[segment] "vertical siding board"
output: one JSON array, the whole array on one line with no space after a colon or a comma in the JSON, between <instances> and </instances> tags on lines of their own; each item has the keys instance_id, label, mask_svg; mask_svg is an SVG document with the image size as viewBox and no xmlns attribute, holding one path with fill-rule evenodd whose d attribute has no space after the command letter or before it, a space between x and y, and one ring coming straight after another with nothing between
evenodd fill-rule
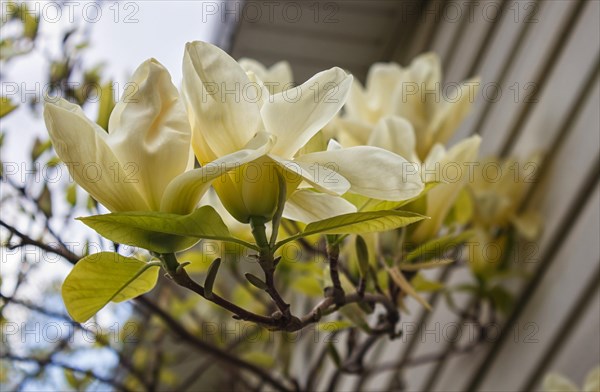
<instances>
[{"instance_id":1,"label":"vertical siding board","mask_svg":"<svg viewBox=\"0 0 600 392\"><path fill-rule=\"evenodd\" d=\"M547 270L513 329L517 329L520 333L505 341L490 372L479 389L492 391L507 390L531 390L524 387L529 376L535 372L537 363L542 363L549 358L544 355L546 349L558 344L554 339L560 331L561 323L577 323L575 319L569 320L571 311L577 307L580 295L586 292L586 287L591 281L594 285L597 281L597 276L591 272L597 268L600 255L596 234L600 232L600 195L597 187L592 197L588 201L581 218L575 225L555 256L555 260ZM527 336L528 331L535 334Z\"/></svg>"},{"instance_id":2,"label":"vertical siding board","mask_svg":"<svg viewBox=\"0 0 600 392\"><path fill-rule=\"evenodd\" d=\"M598 57L599 51L598 42L589 38L597 31L600 20L600 2L595 1L588 4L580 22L574 29L573 34L560 58L556 60L556 65L552 73L548 77L545 89L536 98L537 102L531 104L531 114L527 122L522 125L519 136L515 138L514 144L508 146L512 148L512 154L524 158L534 150L547 151L550 141L556 139L557 126L568 117L569 108L577 99L580 92L590 83L588 74L595 75L598 69Z\"/></svg>"},{"instance_id":3,"label":"vertical siding board","mask_svg":"<svg viewBox=\"0 0 600 392\"><path fill-rule=\"evenodd\" d=\"M582 384L585 377L591 369L581 364L596 364L600 363L600 334L597 333L600 329L600 293L596 285L596 291L593 295L592 302L588 305L583 317L578 323L572 325L569 331L562 338L564 342L563 347L553 360L548 361L545 373L554 372L565 375L576 381L578 385ZM537 384L532 387L531 390L541 390L543 376L537 380Z\"/></svg>"},{"instance_id":4,"label":"vertical siding board","mask_svg":"<svg viewBox=\"0 0 600 392\"><path fill-rule=\"evenodd\" d=\"M510 84L507 80L509 73L521 52L523 46L536 24L532 23L524 23L523 18L515 18L511 10L521 7L522 1L510 1L503 8L502 18L499 22L499 32L490 44L493 49L489 51L487 56L480 61L482 65L478 73L481 78L482 86L471 113L450 142L456 142L469 135L483 133L488 117L496 102L494 95L497 91L494 86L505 87ZM548 7L547 3L537 1L536 16L539 21L545 13L543 7Z\"/></svg>"},{"instance_id":5,"label":"vertical siding board","mask_svg":"<svg viewBox=\"0 0 600 392\"><path fill-rule=\"evenodd\" d=\"M542 8L537 22L523 47L523 51L517 56L515 64L508 72L505 84L501 85L502 95L499 101L493 103L491 111L486 118L486 125L479 129L485 141L482 148L484 154L504 154L508 142L520 128L530 113L528 104L522 100L521 89L531 83L538 86L538 92L542 87L542 83L546 80L547 68L555 67L554 57L562 51L568 34L562 29L579 15L580 6L584 3L580 0L576 2L546 2Z\"/></svg>"},{"instance_id":6,"label":"vertical siding board","mask_svg":"<svg viewBox=\"0 0 600 392\"><path fill-rule=\"evenodd\" d=\"M534 86L536 91L533 97L537 99L540 93L544 92L550 79L551 74L554 70L560 57L564 52L567 44L572 36L578 21L585 8L592 8L596 2L587 2L580 0L570 13L564 26L560 30L561 33L547 56L544 56L543 67L535 74L534 79L530 83ZM535 99L526 99L526 91L527 83L518 89L520 93L517 99L520 105L518 115L511 127L500 150L500 156L504 156L508 155L520 133L523 129L532 112L532 109Z\"/></svg>"},{"instance_id":7,"label":"vertical siding board","mask_svg":"<svg viewBox=\"0 0 600 392\"><path fill-rule=\"evenodd\" d=\"M539 380L543 378L547 371L548 366L566 347L568 339L572 332L585 318L586 314L591 314L597 317L600 313L598 307L594 308L590 306L594 301L597 296L598 286L600 279L600 258L596 263L595 271L589 279L585 289L571 306L570 312L563 320L560 328L555 334L548 345L546 345L545 350L537 364L535 369L528 378L522 390L533 390ZM583 364L597 364L599 360L594 360L582 361L579 355L574 355L570 358L576 359ZM600 204L600 200L596 200L596 204ZM596 213L596 218L600 218ZM600 350L600 345L596 345ZM591 344L589 347L594 348Z\"/></svg>"},{"instance_id":8,"label":"vertical siding board","mask_svg":"<svg viewBox=\"0 0 600 392\"><path fill-rule=\"evenodd\" d=\"M552 249L559 245L563 238L562 234L570 229L569 225L576 222L577 209L583 199L589 195L590 184L594 185L598 177L599 135L595 141L589 139L589 129L598 129L600 120L597 108L600 104L600 92L597 81L584 107L577 119L569 126L572 130L563 144L557 149L551 165L547 172L546 181L538 186L531 200L532 205L539 205L544 219L544 232L539 244L540 261L531 266L537 268L537 274L543 274L546 267L541 265L548 263L548 259L553 254ZM439 383L441 390L445 387L460 390L465 388L465 377L474 370L473 365L487 362L486 356L490 355L488 349L484 348L477 353L470 355L468 359L462 358L453 358L444 365L445 369ZM516 299L523 305L527 298ZM573 105L572 111L578 112L577 107ZM568 259L561 262L568 263ZM579 160L574 160L574 155ZM492 346L499 344L495 342Z\"/></svg>"},{"instance_id":9,"label":"vertical siding board","mask_svg":"<svg viewBox=\"0 0 600 392\"><path fill-rule=\"evenodd\" d=\"M438 31L445 2L441 2L437 0L429 0L425 9L419 20L418 26L411 43L410 48L406 53L406 57L397 60L402 64L408 63L413 58L419 54L429 49L434 41Z\"/></svg>"}]
</instances>

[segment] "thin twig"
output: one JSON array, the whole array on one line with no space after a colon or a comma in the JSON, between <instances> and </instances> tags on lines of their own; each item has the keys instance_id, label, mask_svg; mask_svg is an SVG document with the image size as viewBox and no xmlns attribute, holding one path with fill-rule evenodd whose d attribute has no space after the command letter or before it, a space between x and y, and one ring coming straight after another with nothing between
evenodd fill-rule
<instances>
[{"instance_id":1,"label":"thin twig","mask_svg":"<svg viewBox=\"0 0 600 392\"><path fill-rule=\"evenodd\" d=\"M138 297L138 302L145 306L161 319L168 327L182 339L199 349L212 355L217 359L222 360L239 368L249 371L278 390L285 391L290 390L283 384L274 378L265 370L253 364L235 356L213 345L199 339L184 328L181 324L165 311L144 297Z\"/></svg>"}]
</instances>

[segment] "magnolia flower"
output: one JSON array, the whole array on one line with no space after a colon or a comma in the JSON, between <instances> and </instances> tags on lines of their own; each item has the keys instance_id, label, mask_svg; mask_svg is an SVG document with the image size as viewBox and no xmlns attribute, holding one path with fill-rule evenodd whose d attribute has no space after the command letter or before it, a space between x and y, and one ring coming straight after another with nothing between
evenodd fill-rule
<instances>
[{"instance_id":1,"label":"magnolia flower","mask_svg":"<svg viewBox=\"0 0 600 392\"><path fill-rule=\"evenodd\" d=\"M168 72L158 61L151 59L141 64L132 76L131 83L137 90L133 96L118 103L111 114L107 132L95 123L87 118L80 107L60 98L56 103L46 102L44 109L44 119L57 154L67 165L71 175L77 183L110 211L159 211L179 213L188 213L193 210L204 192L209 189L211 181L233 166L255 157L256 152L251 150L239 151L201 169L193 170L193 155L190 148L191 131L185 109Z\"/></svg>"},{"instance_id":2,"label":"magnolia flower","mask_svg":"<svg viewBox=\"0 0 600 392\"><path fill-rule=\"evenodd\" d=\"M345 146L365 144L375 126L379 126L380 121L389 116L399 116L409 121L415 129L416 152L421 159L425 159L429 151L436 143L445 145L468 113L477 91L478 79L469 80L454 87L442 89L441 80L441 70L439 58L434 53L426 53L415 58L407 69L393 63L377 63L370 68L365 88L358 82L354 83L346 107L346 115L335 122L339 139Z\"/></svg>"},{"instance_id":3,"label":"magnolia flower","mask_svg":"<svg viewBox=\"0 0 600 392\"><path fill-rule=\"evenodd\" d=\"M574 382L559 374L555 373L550 373L544 377L543 388L545 392L576 392L580 391L585 392L595 392L600 391L600 367L596 367L587 374L582 388L579 388Z\"/></svg>"},{"instance_id":4,"label":"magnolia flower","mask_svg":"<svg viewBox=\"0 0 600 392\"><path fill-rule=\"evenodd\" d=\"M434 146L421 167L421 173L425 182L441 182L427 193L425 213L430 219L419 223L416 229L412 234L411 240L418 244L423 243L435 237L442 226L443 222L469 178L470 174L470 166L477 158L481 139L477 134L458 143L447 150L440 143Z\"/></svg>"},{"instance_id":5,"label":"magnolia flower","mask_svg":"<svg viewBox=\"0 0 600 392\"><path fill-rule=\"evenodd\" d=\"M423 182L435 182L439 184L429 191L426 197L425 211L418 211L432 218L418 223L411 239L417 243L422 243L433 238L441 227L444 220L467 181L472 173L470 168L477 157L481 138L476 135L463 140L448 150L441 144L435 144L422 163L417 153L417 141L416 132L412 124L404 118L397 116L387 116L378 122L370 134L366 144L388 150L405 158L416 165Z\"/></svg>"},{"instance_id":6,"label":"magnolia flower","mask_svg":"<svg viewBox=\"0 0 600 392\"><path fill-rule=\"evenodd\" d=\"M514 159L508 159L501 161L491 158L478 162L475 167L473 180L469 185L477 213L475 224L487 229L492 228L506 227L512 224L523 237L529 240L533 240L539 236L541 228L541 220L539 214L532 210L520 211L520 208L527 193L534 181L539 161L539 155L526 162L520 162Z\"/></svg>"},{"instance_id":7,"label":"magnolia flower","mask_svg":"<svg viewBox=\"0 0 600 392\"><path fill-rule=\"evenodd\" d=\"M541 231L541 219L539 213L532 209L519 211L529 188L533 182L536 166L535 159L524 164L512 159L502 161L488 159L476 163L473 172L473 178L468 187L469 193L472 197L475 212L473 222L476 238L475 245L469 252L470 266L473 272L482 278L487 275L492 276L497 269L502 267L503 256L508 251L507 247L510 243L509 239L511 235L507 229L512 227L519 236L527 240L532 241L538 237ZM489 249L494 249L498 252L490 252Z\"/></svg>"},{"instance_id":8,"label":"magnolia flower","mask_svg":"<svg viewBox=\"0 0 600 392\"><path fill-rule=\"evenodd\" d=\"M230 172L214 182L214 187L227 210L240 222L248 222L251 218L270 219L276 210L279 194L278 177L286 182L287 212L294 211L298 220L314 220L314 214L324 210L354 210L353 206L336 197L349 191L380 199L399 200L414 197L422 191L423 185L419 177L402 174L415 169L404 158L383 149L364 146L303 154L298 152L319 130L331 120L345 102L353 78L338 67L317 74L302 85L272 95L255 73L247 72L231 57L215 46L200 41L186 44L183 69L183 93L192 126L192 146L200 163L213 160L231 153L248 144L264 150L263 156ZM303 190L301 197L291 197L303 182L326 194ZM312 216L301 211L312 212Z\"/></svg>"}]
</instances>

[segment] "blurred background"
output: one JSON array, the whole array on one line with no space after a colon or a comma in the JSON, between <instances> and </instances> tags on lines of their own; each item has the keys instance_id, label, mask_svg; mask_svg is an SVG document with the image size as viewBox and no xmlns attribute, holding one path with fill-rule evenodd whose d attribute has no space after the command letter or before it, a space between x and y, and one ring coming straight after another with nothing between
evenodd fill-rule
<instances>
[{"instance_id":1,"label":"blurred background","mask_svg":"<svg viewBox=\"0 0 600 392\"><path fill-rule=\"evenodd\" d=\"M138 389L131 375L156 389L174 380L183 381L180 390L198 390L221 386L226 367L213 367L210 373L216 384L191 378L211 366L206 356L191 354L154 319L146 304L109 305L92 323L77 327L66 315L58 288L71 267L68 258L113 245L95 237L72 219L98 207L70 182L48 147L39 98L46 92L65 95L81 104L89 116L105 122L111 103L98 98L86 84L111 88L116 98L124 92L128 76L143 60L154 56L170 70L175 84L181 83L181 61L186 41L203 40L217 44L237 58L251 57L269 66L281 60L290 61L297 84L332 65L345 68L363 83L372 63L393 61L405 66L418 54L433 50L441 58L447 86L477 75L481 77L481 88L471 113L454 137L456 141L476 132L483 138L481 155L524 159L541 152L536 180L524 203L540 209L544 222L541 238L522 255L528 276L507 285L515 303L492 332L466 354L456 348L469 346L469 335L464 327L459 334L455 329L470 322L456 310L467 306L469 295L456 294L451 307L440 295L431 295L434 311L427 313L415 306L402 322L407 333L400 339L380 347L380 356L411 365L398 389L451 391L474 390L497 391L539 390L544 374L557 371L581 384L587 372L600 362L600 196L599 192L600 112L599 56L600 52L600 2L595 0L522 1L502 0L456 1L417 0L396 1L203 1L1 2L0 76L2 85L2 132L1 233L2 357L0 375L2 390L105 390ZM208 311L188 312L195 304L175 290L154 299L204 338L216 339L200 327ZM395 368L372 376L364 390L387 390ZM449 285L459 286L473 279L465 269L455 269L439 277ZM249 358L268 366L274 359L249 349ZM337 390L353 390L356 381L349 375L339 382ZM306 362L292 361L292 370L303 373ZM29 246L37 240L53 245L51 250ZM231 380L230 389L244 389ZM436 361L414 361L428 356Z\"/></svg>"}]
</instances>

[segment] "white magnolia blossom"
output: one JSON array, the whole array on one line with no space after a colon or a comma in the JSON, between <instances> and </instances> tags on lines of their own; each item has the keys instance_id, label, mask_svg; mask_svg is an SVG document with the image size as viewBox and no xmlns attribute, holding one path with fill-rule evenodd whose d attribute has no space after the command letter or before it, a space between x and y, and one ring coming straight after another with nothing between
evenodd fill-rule
<instances>
[{"instance_id":1,"label":"white magnolia blossom","mask_svg":"<svg viewBox=\"0 0 600 392\"><path fill-rule=\"evenodd\" d=\"M298 152L316 133L332 119L345 102L353 79L338 67L318 73L302 85L272 95L254 72L247 72L232 58L218 47L202 42L193 42L186 45L183 69L183 93L192 127L192 146L201 164L226 156L247 146L265 152L260 158L221 177L214 186L223 204L236 219L246 223L252 216L268 218L274 214L279 192L276 173L280 173L286 182L288 203L286 216L306 222L314 220L318 212L353 212L355 208L338 197L348 191L385 200L404 200L418 195L424 186L418 175L403 175L404 171L415 173L413 165L396 154L374 147L363 146L303 154ZM323 193L303 191L301 195L291 196L302 182L306 183ZM312 211L303 215L301 211Z\"/></svg>"},{"instance_id":2,"label":"white magnolia blossom","mask_svg":"<svg viewBox=\"0 0 600 392\"><path fill-rule=\"evenodd\" d=\"M390 116L396 116L406 119L414 128L416 152L421 159L425 159L429 151L436 143L446 144L470 110L479 86L479 79L475 78L456 85L442 88L441 79L441 69L439 57L431 52L416 57L408 67L404 68L394 63L376 63L369 70L365 87L358 82L354 83L345 109L346 113L342 118L335 121L333 132L344 146L367 144L373 130L384 125Z\"/></svg>"},{"instance_id":3,"label":"white magnolia blossom","mask_svg":"<svg viewBox=\"0 0 600 392\"><path fill-rule=\"evenodd\" d=\"M243 149L209 164L202 168L193 170L193 154L190 147L191 132L185 109L168 72L158 61L151 59L141 64L134 73L130 82L138 89L134 95L117 103L110 117L107 132L86 117L81 108L62 99L55 102L46 102L44 109L44 118L57 154L67 165L71 175L78 184L112 212L123 211L158 211L178 213L189 213L195 208L202 195L210 188L211 182L225 171L256 158L261 152Z\"/></svg>"}]
</instances>

